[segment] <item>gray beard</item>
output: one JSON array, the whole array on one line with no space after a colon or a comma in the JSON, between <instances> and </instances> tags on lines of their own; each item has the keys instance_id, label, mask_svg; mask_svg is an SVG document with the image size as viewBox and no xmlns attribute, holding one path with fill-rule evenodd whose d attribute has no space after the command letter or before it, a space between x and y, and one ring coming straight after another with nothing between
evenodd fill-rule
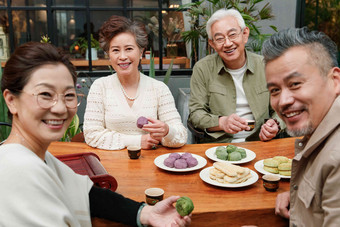
<instances>
[{"instance_id":1,"label":"gray beard","mask_svg":"<svg viewBox=\"0 0 340 227\"><path fill-rule=\"evenodd\" d=\"M302 136L311 135L313 133L314 129L311 123L309 122L307 126L305 128L294 130L290 130L287 128L286 130L287 134L293 137L298 137Z\"/></svg>"}]
</instances>

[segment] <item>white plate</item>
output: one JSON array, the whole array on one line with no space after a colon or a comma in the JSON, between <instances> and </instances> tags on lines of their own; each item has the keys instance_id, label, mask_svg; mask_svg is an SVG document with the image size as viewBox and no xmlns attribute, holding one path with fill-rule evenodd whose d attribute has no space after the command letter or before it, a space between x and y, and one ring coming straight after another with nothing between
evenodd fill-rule
<instances>
[{"instance_id":1,"label":"white plate","mask_svg":"<svg viewBox=\"0 0 340 227\"><path fill-rule=\"evenodd\" d=\"M268 174L277 175L281 177L282 178L286 178L288 179L292 177L290 176L286 176L278 174L271 173L263 169L264 165L263 164L263 160L259 160L261 161L257 161L254 166L255 169L259 172L263 174Z\"/></svg>"},{"instance_id":2,"label":"white plate","mask_svg":"<svg viewBox=\"0 0 340 227\"><path fill-rule=\"evenodd\" d=\"M218 159L215 153L216 149L219 146L215 146L217 147L214 147L207 149L205 153L207 157L214 161L225 162L226 162L234 164L241 164L249 162L256 158L256 154L254 152L250 150L245 148L239 147L237 148L241 148L246 150L246 153L247 157L238 161L231 161Z\"/></svg>"},{"instance_id":3,"label":"white plate","mask_svg":"<svg viewBox=\"0 0 340 227\"><path fill-rule=\"evenodd\" d=\"M215 168L212 166L211 167L203 168L205 169L201 170L200 175L199 173L201 179L205 182L209 184L222 187L235 188L248 186L257 182L258 178L259 178L257 173L251 169L250 172L252 176L251 178L250 178L246 181L241 183L235 184L220 183L216 181L211 179L209 176L209 171L211 168Z\"/></svg>"},{"instance_id":4,"label":"white plate","mask_svg":"<svg viewBox=\"0 0 340 227\"><path fill-rule=\"evenodd\" d=\"M196 166L188 168L182 169L171 168L164 165L164 160L172 153L168 153L159 156L155 158L154 163L156 166L160 168L168 171L179 172L185 172L197 170L204 167L207 163L207 160L204 158L198 155L194 154L192 154L193 157L197 159L198 163ZM180 154L184 154L179 152L178 152Z\"/></svg>"}]
</instances>

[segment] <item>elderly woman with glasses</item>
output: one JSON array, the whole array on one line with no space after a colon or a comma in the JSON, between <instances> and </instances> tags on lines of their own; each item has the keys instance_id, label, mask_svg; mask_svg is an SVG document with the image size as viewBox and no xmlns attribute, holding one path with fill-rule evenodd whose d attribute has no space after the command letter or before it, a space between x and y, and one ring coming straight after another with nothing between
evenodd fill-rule
<instances>
[{"instance_id":1,"label":"elderly woman with glasses","mask_svg":"<svg viewBox=\"0 0 340 227\"><path fill-rule=\"evenodd\" d=\"M100 41L104 50L108 54L111 65L116 72L111 75L97 79L92 85L88 96L86 109L84 117L84 134L86 143L93 147L109 150L117 150L122 149L130 145L135 145L139 146L143 149L155 149L158 144L169 147L181 147L187 142L187 130L182 123L180 116L175 106L174 99L167 85L162 82L147 76L139 71L139 67L143 52L147 46L148 40L144 25L120 16L113 16L105 21L100 30ZM148 123L141 128L137 127L137 119L142 116L147 118Z\"/></svg>"},{"instance_id":2,"label":"elderly woman with glasses","mask_svg":"<svg viewBox=\"0 0 340 227\"><path fill-rule=\"evenodd\" d=\"M0 226L91 226L91 217L100 217L134 226L151 225L156 226L163 225L183 226L190 223L190 217L181 217L172 205L180 196L172 196L160 202L153 207L131 200L111 191L95 187L89 177L76 174L70 168L54 157L46 150L52 141L59 140L64 134L77 110L79 99L75 89L76 79L76 72L68 58L63 55L52 45L45 43L29 42L17 48L6 64L1 82L1 89L12 120L12 129L8 138L0 148Z\"/></svg>"}]
</instances>

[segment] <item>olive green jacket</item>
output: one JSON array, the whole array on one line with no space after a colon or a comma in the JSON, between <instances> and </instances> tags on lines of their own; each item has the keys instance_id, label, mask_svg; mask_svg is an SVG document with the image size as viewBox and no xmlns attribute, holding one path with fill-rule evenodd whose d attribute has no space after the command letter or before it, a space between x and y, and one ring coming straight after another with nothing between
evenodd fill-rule
<instances>
[{"instance_id":1,"label":"olive green jacket","mask_svg":"<svg viewBox=\"0 0 340 227\"><path fill-rule=\"evenodd\" d=\"M223 131L213 132L207 132L205 129L212 127L218 126L218 120L219 116L228 116L236 112L236 90L232 76L228 73L222 60L217 53L204 57L194 65L190 85L191 91L189 105L189 119L195 128L203 129L209 135L202 142L229 142L233 139L233 134L228 134ZM259 55L246 51L247 63L246 61L247 68L243 80L243 87L251 110L256 122L255 129L251 135L246 138L246 140L259 140L259 133L265 118L269 118L271 110L269 101L270 99L266 84L263 57Z\"/></svg>"}]
</instances>

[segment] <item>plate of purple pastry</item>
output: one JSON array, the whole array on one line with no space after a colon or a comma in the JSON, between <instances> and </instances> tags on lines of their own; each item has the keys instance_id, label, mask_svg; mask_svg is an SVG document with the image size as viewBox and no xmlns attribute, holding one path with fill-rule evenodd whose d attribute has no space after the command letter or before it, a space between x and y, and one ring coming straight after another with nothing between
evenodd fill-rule
<instances>
[{"instance_id":1,"label":"plate of purple pastry","mask_svg":"<svg viewBox=\"0 0 340 227\"><path fill-rule=\"evenodd\" d=\"M197 170L202 168L207 164L207 160L204 158L198 155L190 153L169 153L158 156L154 161L154 164L158 167L164 170L176 172L185 172Z\"/></svg>"}]
</instances>

